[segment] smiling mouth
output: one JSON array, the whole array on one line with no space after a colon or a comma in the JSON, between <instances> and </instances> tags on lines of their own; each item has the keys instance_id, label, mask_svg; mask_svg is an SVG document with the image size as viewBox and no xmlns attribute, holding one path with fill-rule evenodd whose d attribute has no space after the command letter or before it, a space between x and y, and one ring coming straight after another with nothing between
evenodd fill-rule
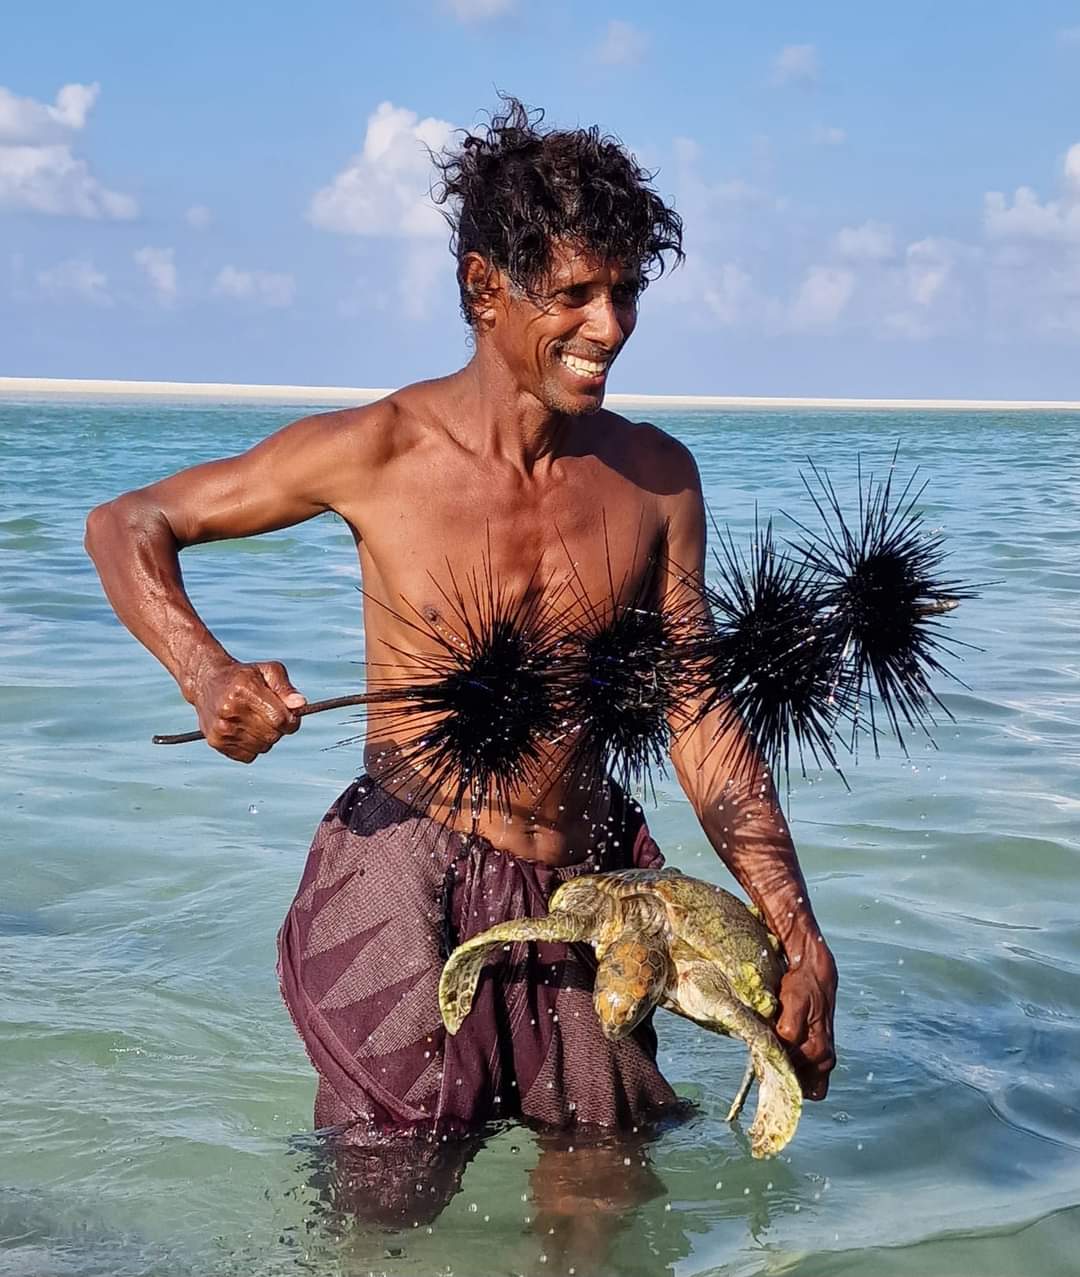
<instances>
[{"instance_id":1,"label":"smiling mouth","mask_svg":"<svg viewBox=\"0 0 1080 1277\"><path fill-rule=\"evenodd\" d=\"M566 367L577 377L583 380L594 380L604 378L611 361L599 361L576 356L562 351L558 357L561 363Z\"/></svg>"}]
</instances>

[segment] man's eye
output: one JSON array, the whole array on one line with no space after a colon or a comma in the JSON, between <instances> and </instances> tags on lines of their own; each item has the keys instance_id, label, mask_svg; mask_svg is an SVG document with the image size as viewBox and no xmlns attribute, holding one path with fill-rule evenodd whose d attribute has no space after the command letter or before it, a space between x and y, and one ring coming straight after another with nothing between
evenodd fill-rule
<instances>
[{"instance_id":1,"label":"man's eye","mask_svg":"<svg viewBox=\"0 0 1080 1277\"><path fill-rule=\"evenodd\" d=\"M618 304L632 304L637 301L640 291L639 286L635 285L626 284L616 286L612 291L613 300Z\"/></svg>"},{"instance_id":2,"label":"man's eye","mask_svg":"<svg viewBox=\"0 0 1080 1277\"><path fill-rule=\"evenodd\" d=\"M567 304L576 306L584 304L587 299L587 289L581 285L577 285L561 290L560 295L563 301Z\"/></svg>"}]
</instances>

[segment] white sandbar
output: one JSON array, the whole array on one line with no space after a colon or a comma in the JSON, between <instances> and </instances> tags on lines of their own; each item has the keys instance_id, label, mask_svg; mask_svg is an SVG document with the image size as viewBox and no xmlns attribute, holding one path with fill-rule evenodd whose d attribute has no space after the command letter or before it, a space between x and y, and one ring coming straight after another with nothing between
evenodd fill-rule
<instances>
[{"instance_id":1,"label":"white sandbar","mask_svg":"<svg viewBox=\"0 0 1080 1277\"><path fill-rule=\"evenodd\" d=\"M269 385L192 382L0 377L0 399L28 396L89 398L115 396L281 402L308 404L367 404L392 393L390 389L325 386ZM899 398L787 397L624 394L608 394L604 402L611 407L743 409L818 409L972 411L1080 411L1080 401Z\"/></svg>"}]
</instances>

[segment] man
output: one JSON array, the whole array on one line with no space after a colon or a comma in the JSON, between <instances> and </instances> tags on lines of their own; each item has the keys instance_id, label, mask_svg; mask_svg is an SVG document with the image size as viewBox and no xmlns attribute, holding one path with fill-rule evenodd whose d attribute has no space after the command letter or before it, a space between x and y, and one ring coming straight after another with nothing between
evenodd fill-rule
<instances>
[{"instance_id":1,"label":"man","mask_svg":"<svg viewBox=\"0 0 1080 1277\"><path fill-rule=\"evenodd\" d=\"M470 363L450 376L408 387L375 404L298 420L241 456L196 467L99 507L88 519L87 544L117 615L174 676L213 749L248 764L298 727L303 697L278 661L238 661L207 630L184 591L177 553L189 544L280 529L332 509L352 530L362 568L368 658L414 677L407 654L423 645L417 629L394 610L404 598L452 642L453 623L443 590L484 566L509 597L558 592L569 577L595 601L648 586L659 607L704 567L705 521L697 467L684 447L651 425L634 424L601 408L609 369L635 327L639 294L669 253L681 258L681 224L621 145L594 130L546 131L511 99L504 114L440 160L463 308L476 344ZM581 871L660 863L639 811L610 784L584 790L558 769L558 746L548 749L550 788L514 792L510 822L487 813L470 839L438 825L439 787L401 767L402 722L377 716L369 722L364 775L333 807L318 831L300 889L280 936L282 991L320 1076L315 1123L357 1131L358 1144L388 1130L468 1130L493 1115L519 1116L548 1125L634 1126L676 1102L656 1067L651 1026L612 1047L598 1032L588 996L591 974L577 949L537 945L486 974L467 1024L454 1040L442 1034L433 993L447 936L459 942L503 917L541 912L557 883ZM680 735L671 753L676 772L709 840L780 938L788 958L778 1027L810 1098L824 1097L831 1068L835 967L816 920L772 783L761 766L736 784L723 766L737 744L715 714Z\"/></svg>"}]
</instances>

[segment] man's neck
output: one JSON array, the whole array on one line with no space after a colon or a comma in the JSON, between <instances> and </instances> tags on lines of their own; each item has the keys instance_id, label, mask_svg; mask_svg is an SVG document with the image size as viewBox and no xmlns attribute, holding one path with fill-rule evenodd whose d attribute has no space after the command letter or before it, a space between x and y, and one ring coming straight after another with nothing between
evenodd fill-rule
<instances>
[{"instance_id":1,"label":"man's neck","mask_svg":"<svg viewBox=\"0 0 1080 1277\"><path fill-rule=\"evenodd\" d=\"M559 455L571 424L571 419L550 409L532 394L522 389L498 354L485 345L478 348L471 361L456 375L467 409L466 427L469 444L480 452L506 461L530 475L538 464L548 463Z\"/></svg>"}]
</instances>

